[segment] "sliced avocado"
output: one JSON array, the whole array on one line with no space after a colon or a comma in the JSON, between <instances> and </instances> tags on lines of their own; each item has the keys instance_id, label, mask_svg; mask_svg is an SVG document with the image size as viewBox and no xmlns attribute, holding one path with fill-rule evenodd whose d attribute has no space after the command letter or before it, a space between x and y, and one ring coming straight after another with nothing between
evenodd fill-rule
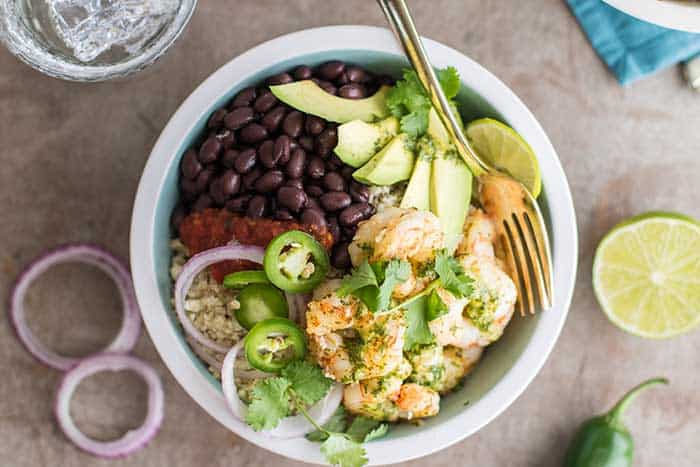
<instances>
[{"instance_id":1,"label":"sliced avocado","mask_svg":"<svg viewBox=\"0 0 700 467\"><path fill-rule=\"evenodd\" d=\"M362 183L377 185L390 185L410 178L413 168L415 160L414 154L408 149L406 144L407 136L404 134L399 134L393 138L382 150L375 155L364 165L353 173L353 177Z\"/></svg>"},{"instance_id":2,"label":"sliced avocado","mask_svg":"<svg viewBox=\"0 0 700 467\"><path fill-rule=\"evenodd\" d=\"M404 208L416 208L420 210L430 210L430 197L431 161L426 157L419 156L416 161L411 177L399 207Z\"/></svg>"},{"instance_id":3,"label":"sliced avocado","mask_svg":"<svg viewBox=\"0 0 700 467\"><path fill-rule=\"evenodd\" d=\"M281 101L303 112L321 117L329 121L343 123L355 120L361 120L369 122L386 117L389 113L386 104L386 95L391 87L383 86L372 96L362 99L348 99L335 96L326 92L311 80L304 80L282 85L270 86L271 92Z\"/></svg>"},{"instance_id":4,"label":"sliced avocado","mask_svg":"<svg viewBox=\"0 0 700 467\"><path fill-rule=\"evenodd\" d=\"M440 146L445 150L450 144L450 140L449 135L446 129L440 120L434 108L431 108L429 114L427 134Z\"/></svg>"},{"instance_id":5,"label":"sliced avocado","mask_svg":"<svg viewBox=\"0 0 700 467\"><path fill-rule=\"evenodd\" d=\"M399 123L397 118L393 117L389 117L374 124L365 122L361 120L354 120L340 125L337 130L338 138L338 144L333 150L343 162L353 167L360 167L365 163L385 145L398 131Z\"/></svg>"}]
</instances>

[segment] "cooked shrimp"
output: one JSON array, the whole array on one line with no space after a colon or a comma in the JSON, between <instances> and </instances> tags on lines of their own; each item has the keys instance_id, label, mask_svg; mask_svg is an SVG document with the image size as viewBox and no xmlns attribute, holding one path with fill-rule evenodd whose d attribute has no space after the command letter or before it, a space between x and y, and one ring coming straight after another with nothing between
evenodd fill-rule
<instances>
[{"instance_id":1,"label":"cooked shrimp","mask_svg":"<svg viewBox=\"0 0 700 467\"><path fill-rule=\"evenodd\" d=\"M351 295L340 297L334 291L339 285L339 281L329 281L317 289L316 298L307 305L306 320L311 352L329 377L344 382L383 376L393 371L401 363L405 328L405 322L401 312L376 316L355 297Z\"/></svg>"},{"instance_id":2,"label":"cooked shrimp","mask_svg":"<svg viewBox=\"0 0 700 467\"><path fill-rule=\"evenodd\" d=\"M474 367L480 358L483 352L483 348L475 346L465 349L452 346L448 346L443 349L444 365L444 372L442 376L438 390L440 394L446 394L456 387L462 380Z\"/></svg>"},{"instance_id":3,"label":"cooked shrimp","mask_svg":"<svg viewBox=\"0 0 700 467\"><path fill-rule=\"evenodd\" d=\"M343 402L344 407L352 413L379 420L396 421L399 416L399 409L393 401L398 397L404 379L411 373L411 365L404 359L399 366L390 374L380 378L367 379L347 385L344 389Z\"/></svg>"},{"instance_id":4,"label":"cooked shrimp","mask_svg":"<svg viewBox=\"0 0 700 467\"><path fill-rule=\"evenodd\" d=\"M436 250L444 248L445 244L444 236L438 218L430 212L413 209L389 208L375 215L367 221L361 223L348 249L353 264L357 266L366 259L370 262L383 260L400 259L408 261L412 264L412 273L407 280L397 286L394 292L394 297L401 299L416 293L426 286L430 279L421 277L416 273L419 266L433 259Z\"/></svg>"},{"instance_id":5,"label":"cooked shrimp","mask_svg":"<svg viewBox=\"0 0 700 467\"><path fill-rule=\"evenodd\" d=\"M439 406L440 396L436 391L425 386L414 383L407 383L402 385L395 403L400 410L399 417L407 420L428 417L436 415L439 411Z\"/></svg>"},{"instance_id":6,"label":"cooked shrimp","mask_svg":"<svg viewBox=\"0 0 700 467\"><path fill-rule=\"evenodd\" d=\"M443 353L443 347L435 344L424 346L406 353L406 357L412 366L412 372L409 377L409 381L413 382L436 389L440 386L445 370L445 365Z\"/></svg>"},{"instance_id":7,"label":"cooked shrimp","mask_svg":"<svg viewBox=\"0 0 700 467\"><path fill-rule=\"evenodd\" d=\"M493 222L481 209L473 209L468 216L464 225L464 235L462 240L458 246L455 255L460 256L469 254L487 258L495 258L494 249L493 245L496 238L496 230Z\"/></svg>"}]
</instances>

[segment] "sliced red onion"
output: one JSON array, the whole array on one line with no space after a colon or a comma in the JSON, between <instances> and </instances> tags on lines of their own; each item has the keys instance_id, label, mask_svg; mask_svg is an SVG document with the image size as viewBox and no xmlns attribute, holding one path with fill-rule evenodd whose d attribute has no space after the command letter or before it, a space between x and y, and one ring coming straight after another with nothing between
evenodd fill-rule
<instances>
[{"instance_id":1,"label":"sliced red onion","mask_svg":"<svg viewBox=\"0 0 700 467\"><path fill-rule=\"evenodd\" d=\"M311 294L293 294L285 293L289 307L289 318L298 323L301 328L305 330L306 324L306 308L311 298Z\"/></svg>"},{"instance_id":2,"label":"sliced red onion","mask_svg":"<svg viewBox=\"0 0 700 467\"><path fill-rule=\"evenodd\" d=\"M194 352L196 356L209 366L218 371L220 371L222 365L224 354L216 353L212 351L205 348L194 339L190 336L186 336L186 340Z\"/></svg>"},{"instance_id":3,"label":"sliced red onion","mask_svg":"<svg viewBox=\"0 0 700 467\"><path fill-rule=\"evenodd\" d=\"M75 262L96 266L108 275L116 284L122 301L123 317L120 330L112 341L101 352L119 352L128 353L133 349L140 335L141 321L130 274L127 267L114 256L100 247L89 244L71 244L62 246L47 252L35 260L21 273L12 291L9 314L18 338L29 352L41 362L53 368L65 371L76 365L82 359L63 356L52 351L40 342L27 326L24 301L28 288L34 280L52 266L60 263Z\"/></svg>"},{"instance_id":4,"label":"sliced red onion","mask_svg":"<svg viewBox=\"0 0 700 467\"><path fill-rule=\"evenodd\" d=\"M213 264L228 260L246 260L257 263L262 265L264 254L264 249L257 246L235 245L227 245L207 250L195 255L184 265L176 281L174 295L176 313L186 333L208 350L223 354L227 353L230 348L216 342L197 329L186 314L184 306L187 294L196 276L207 267Z\"/></svg>"},{"instance_id":5,"label":"sliced red onion","mask_svg":"<svg viewBox=\"0 0 700 467\"><path fill-rule=\"evenodd\" d=\"M67 437L82 450L100 457L109 458L123 457L145 446L156 434L162 423L164 412L164 394L160 378L153 368L137 358L127 355L105 353L83 359L79 364L64 374L56 395L54 411L60 427ZM77 387L82 380L96 373L104 371L120 371L129 370L133 371L143 378L148 387L148 410L142 426L137 429L129 431L122 437L116 440L103 442L89 438L77 428L70 414L70 401Z\"/></svg>"},{"instance_id":6,"label":"sliced red onion","mask_svg":"<svg viewBox=\"0 0 700 467\"><path fill-rule=\"evenodd\" d=\"M243 340L231 348L224 360L221 373L222 389L229 408L238 419L244 420L247 413L247 406L239 397L235 382L236 374L235 363L238 353L243 347ZM326 396L320 401L308 409L309 415L320 425L325 424L331 417L342 401L343 385L336 382ZM286 439L300 437L316 429L301 415L283 418L277 427L264 433L272 437ZM274 376L269 373L265 376Z\"/></svg>"}]
</instances>

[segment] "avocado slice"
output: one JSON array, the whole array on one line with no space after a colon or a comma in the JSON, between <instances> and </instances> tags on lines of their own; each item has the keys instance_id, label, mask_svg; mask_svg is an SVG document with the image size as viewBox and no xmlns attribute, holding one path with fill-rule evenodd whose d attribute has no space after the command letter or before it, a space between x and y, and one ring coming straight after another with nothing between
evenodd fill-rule
<instances>
[{"instance_id":1,"label":"avocado slice","mask_svg":"<svg viewBox=\"0 0 700 467\"><path fill-rule=\"evenodd\" d=\"M409 179L413 169L415 158L413 152L408 149L406 143L407 135L403 134L399 134L393 138L384 148L375 155L364 165L353 173L353 177L361 183L377 185L389 185Z\"/></svg>"},{"instance_id":2,"label":"avocado slice","mask_svg":"<svg viewBox=\"0 0 700 467\"><path fill-rule=\"evenodd\" d=\"M430 182L430 209L440 220L445 236L447 249L450 253L454 252L462 237L463 228L470 205L472 186L472 175L467 166L456 153L454 146L450 143L448 133L440 121L435 111L431 109L429 116L428 134L432 137L435 143L436 150L432 165L432 170Z\"/></svg>"},{"instance_id":3,"label":"avocado slice","mask_svg":"<svg viewBox=\"0 0 700 467\"><path fill-rule=\"evenodd\" d=\"M361 120L369 122L386 117L389 113L386 104L386 96L390 88L389 86L383 86L372 96L362 99L347 99L338 97L326 92L311 80L305 80L281 85L270 86L271 92L281 101L303 112L321 117L329 121L343 123L355 120Z\"/></svg>"},{"instance_id":4,"label":"avocado slice","mask_svg":"<svg viewBox=\"0 0 700 467\"><path fill-rule=\"evenodd\" d=\"M334 151L342 161L351 166L356 168L363 165L387 143L392 137L398 133L399 123L398 119L394 117L389 117L374 124L365 122L361 120L354 120L340 125L337 130L338 138L338 143Z\"/></svg>"},{"instance_id":5,"label":"avocado slice","mask_svg":"<svg viewBox=\"0 0 700 467\"><path fill-rule=\"evenodd\" d=\"M430 192L432 164L429 158L418 155L411 177L400 204L400 208L416 208L420 210L430 210Z\"/></svg>"}]
</instances>

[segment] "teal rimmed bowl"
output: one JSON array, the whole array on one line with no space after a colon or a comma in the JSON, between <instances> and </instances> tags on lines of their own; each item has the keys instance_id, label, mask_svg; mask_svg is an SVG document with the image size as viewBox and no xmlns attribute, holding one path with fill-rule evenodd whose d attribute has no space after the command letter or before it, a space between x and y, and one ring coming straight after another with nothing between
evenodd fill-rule
<instances>
[{"instance_id":1,"label":"teal rimmed bowl","mask_svg":"<svg viewBox=\"0 0 700 467\"><path fill-rule=\"evenodd\" d=\"M408 65L391 33L387 29L363 26L333 26L302 31L286 35L257 46L226 64L207 79L190 95L172 117L155 145L141 178L132 215L131 238L131 267L137 296L145 324L156 347L167 366L181 385L207 412L230 430L261 447L291 458L313 463L324 463L317 445L302 439L274 440L253 431L229 412L217 381L213 379L186 343L170 302L172 287L169 272L171 235L169 218L177 199L177 182L180 158L205 127L209 115L244 87L260 82L266 77L301 64L313 65L332 59L358 63L372 70L395 74ZM509 88L477 63L455 50L425 38L426 49L435 67L456 66L465 87L458 97L464 120L490 116L506 121L529 142L538 156L543 179L543 193L539 200L547 216L553 247L555 308L533 317L515 317L501 340L489 347L482 360L460 390L442 399L440 415L425 421L422 426L402 425L394 427L386 438L367 444L370 464L390 464L420 457L446 447L476 432L507 408L533 380L553 348L566 318L574 286L578 250L575 213L567 180L552 145L533 115Z\"/></svg>"}]
</instances>

